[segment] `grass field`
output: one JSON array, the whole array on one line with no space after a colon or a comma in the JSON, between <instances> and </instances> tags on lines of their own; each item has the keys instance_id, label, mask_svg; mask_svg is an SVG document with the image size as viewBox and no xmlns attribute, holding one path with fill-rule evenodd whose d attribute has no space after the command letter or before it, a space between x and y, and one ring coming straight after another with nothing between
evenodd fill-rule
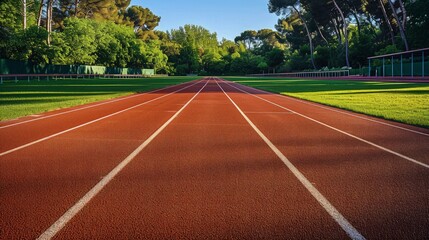
<instances>
[{"instance_id":1,"label":"grass field","mask_svg":"<svg viewBox=\"0 0 429 240\"><path fill-rule=\"evenodd\" d=\"M163 87L197 79L200 77L167 77L163 78L122 79L80 79L49 81L32 81L34 82L21 81L17 83L9 82L0 85L0 120L12 119L28 115L40 113L61 108L69 107L131 94L138 92L144 92Z\"/></svg>"},{"instance_id":2,"label":"grass field","mask_svg":"<svg viewBox=\"0 0 429 240\"><path fill-rule=\"evenodd\" d=\"M272 92L282 94L341 108L378 117L423 127L429 128L429 84L413 83L364 82L354 81L316 80L286 79L230 77L226 79L242 84Z\"/></svg>"}]
</instances>

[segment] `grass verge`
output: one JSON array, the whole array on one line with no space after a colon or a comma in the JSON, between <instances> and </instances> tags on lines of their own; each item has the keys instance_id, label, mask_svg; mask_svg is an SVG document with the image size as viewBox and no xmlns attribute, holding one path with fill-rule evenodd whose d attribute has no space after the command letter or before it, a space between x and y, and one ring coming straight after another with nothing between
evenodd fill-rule
<instances>
[{"instance_id":1,"label":"grass verge","mask_svg":"<svg viewBox=\"0 0 429 240\"><path fill-rule=\"evenodd\" d=\"M14 119L20 117L44 112L62 108L70 107L132 94L138 92L145 92L168 86L198 79L200 77L165 77L163 78L122 79L78 79L50 81L34 81L30 82L24 81L19 81L18 83L8 82L0 85L0 120Z\"/></svg>"},{"instance_id":2,"label":"grass verge","mask_svg":"<svg viewBox=\"0 0 429 240\"><path fill-rule=\"evenodd\" d=\"M370 82L333 80L317 80L266 78L228 77L225 79L249 86L302 99L320 103L386 119L392 120L408 124L429 128L429 84L415 83Z\"/></svg>"}]
</instances>

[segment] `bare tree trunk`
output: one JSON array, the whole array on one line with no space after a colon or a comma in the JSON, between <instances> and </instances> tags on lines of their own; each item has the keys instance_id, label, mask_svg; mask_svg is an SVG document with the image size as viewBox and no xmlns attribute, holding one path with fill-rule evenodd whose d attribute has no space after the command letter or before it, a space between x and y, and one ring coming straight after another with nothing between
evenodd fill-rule
<instances>
[{"instance_id":1,"label":"bare tree trunk","mask_svg":"<svg viewBox=\"0 0 429 240\"><path fill-rule=\"evenodd\" d=\"M50 22L50 32L52 32L52 27L54 19L53 18L53 8L54 0L50 0L51 2L51 4L50 9L49 7L51 21Z\"/></svg>"},{"instance_id":2,"label":"bare tree trunk","mask_svg":"<svg viewBox=\"0 0 429 240\"><path fill-rule=\"evenodd\" d=\"M41 0L39 9L38 14L37 26L39 26L40 28L41 24L42 14L44 4L44 0Z\"/></svg>"},{"instance_id":3,"label":"bare tree trunk","mask_svg":"<svg viewBox=\"0 0 429 240\"><path fill-rule=\"evenodd\" d=\"M77 17L78 8L79 0L75 0L75 11L74 16Z\"/></svg>"},{"instance_id":4,"label":"bare tree trunk","mask_svg":"<svg viewBox=\"0 0 429 240\"><path fill-rule=\"evenodd\" d=\"M325 42L329 47L329 43L322 32L321 31L320 26L316 23L318 22L314 21L318 30L319 33L321 37Z\"/></svg>"},{"instance_id":5,"label":"bare tree trunk","mask_svg":"<svg viewBox=\"0 0 429 240\"><path fill-rule=\"evenodd\" d=\"M27 0L22 0L22 8L23 24L23 29L25 30L27 27Z\"/></svg>"},{"instance_id":6,"label":"bare tree trunk","mask_svg":"<svg viewBox=\"0 0 429 240\"><path fill-rule=\"evenodd\" d=\"M342 38L341 33L338 26L339 26L339 24L336 18L333 18L334 27L336 35L337 35L338 41L341 46L342 43Z\"/></svg>"},{"instance_id":7,"label":"bare tree trunk","mask_svg":"<svg viewBox=\"0 0 429 240\"><path fill-rule=\"evenodd\" d=\"M365 13L366 17L367 20L366 20L369 24L370 25L373 32L374 34L375 32L375 27L373 23L371 15L367 12Z\"/></svg>"},{"instance_id":8,"label":"bare tree trunk","mask_svg":"<svg viewBox=\"0 0 429 240\"><path fill-rule=\"evenodd\" d=\"M402 25L405 32L407 20L407 14L406 9L402 0L396 0L399 2L402 13Z\"/></svg>"},{"instance_id":9,"label":"bare tree trunk","mask_svg":"<svg viewBox=\"0 0 429 240\"><path fill-rule=\"evenodd\" d=\"M310 49L311 59L312 64L314 69L316 70L317 69L314 61L314 48L310 32L309 31L308 27L299 10L294 6L292 6L293 8L297 13L304 26L306 30L307 36L309 40Z\"/></svg>"},{"instance_id":10,"label":"bare tree trunk","mask_svg":"<svg viewBox=\"0 0 429 240\"><path fill-rule=\"evenodd\" d=\"M355 18L358 29L358 34L360 37L361 33L361 25L360 20L358 16L358 11L354 5L350 3L351 2L347 0L346 2L350 9L350 11L354 17Z\"/></svg>"},{"instance_id":11,"label":"bare tree trunk","mask_svg":"<svg viewBox=\"0 0 429 240\"><path fill-rule=\"evenodd\" d=\"M347 67L350 67L349 58L349 50L348 33L348 28L347 30L348 25L346 21L343 13L336 2L336 0L333 0L333 2L335 6L340 14L341 18L343 22L343 29L345 41L345 47L346 63Z\"/></svg>"},{"instance_id":12,"label":"bare tree trunk","mask_svg":"<svg viewBox=\"0 0 429 240\"><path fill-rule=\"evenodd\" d=\"M403 29L403 24L400 20L397 14L393 4L391 1L392 0L387 0L389 3L389 5L393 13L393 15L396 20L398 24L399 29L401 37L405 47L406 51L410 50L409 49L409 47L408 42L406 37L404 27Z\"/></svg>"},{"instance_id":13,"label":"bare tree trunk","mask_svg":"<svg viewBox=\"0 0 429 240\"><path fill-rule=\"evenodd\" d=\"M385 21L388 26L391 37L392 46L393 45L395 45L394 38L394 34L392 26L388 17L382 0L379 0L379 3L383 13L385 20Z\"/></svg>"},{"instance_id":14,"label":"bare tree trunk","mask_svg":"<svg viewBox=\"0 0 429 240\"><path fill-rule=\"evenodd\" d=\"M53 0L48 0L47 8L47 12L46 27L48 33L47 42L50 47L51 37L52 23L52 14Z\"/></svg>"},{"instance_id":15,"label":"bare tree trunk","mask_svg":"<svg viewBox=\"0 0 429 240\"><path fill-rule=\"evenodd\" d=\"M353 15L356 20L356 22L358 30L358 34L360 37L361 33L361 24L357 14L357 11L355 10L353 10L351 11Z\"/></svg>"}]
</instances>

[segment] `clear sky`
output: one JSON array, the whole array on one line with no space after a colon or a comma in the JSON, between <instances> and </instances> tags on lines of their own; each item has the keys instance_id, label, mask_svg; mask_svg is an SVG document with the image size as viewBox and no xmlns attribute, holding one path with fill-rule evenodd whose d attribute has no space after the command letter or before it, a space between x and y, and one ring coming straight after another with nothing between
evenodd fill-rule
<instances>
[{"instance_id":1,"label":"clear sky","mask_svg":"<svg viewBox=\"0 0 429 240\"><path fill-rule=\"evenodd\" d=\"M246 30L257 30L265 28L274 29L274 26L277 22L278 16L268 12L268 0L132 0L131 5L138 5L149 8L155 14L162 17L159 26L155 29L164 31L178 28L186 24L200 25L212 32L217 32L219 41L224 38L232 40L242 32Z\"/></svg>"}]
</instances>

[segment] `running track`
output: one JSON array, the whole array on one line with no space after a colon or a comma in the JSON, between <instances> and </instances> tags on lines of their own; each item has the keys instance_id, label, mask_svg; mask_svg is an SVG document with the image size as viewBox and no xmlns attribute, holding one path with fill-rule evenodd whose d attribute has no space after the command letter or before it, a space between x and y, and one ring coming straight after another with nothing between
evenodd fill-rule
<instances>
[{"instance_id":1,"label":"running track","mask_svg":"<svg viewBox=\"0 0 429 240\"><path fill-rule=\"evenodd\" d=\"M215 78L200 80L151 92L49 113L38 116L0 123L0 239L179 239L365 239L423 239L429 236L429 130L386 121L265 92Z\"/></svg>"}]
</instances>

